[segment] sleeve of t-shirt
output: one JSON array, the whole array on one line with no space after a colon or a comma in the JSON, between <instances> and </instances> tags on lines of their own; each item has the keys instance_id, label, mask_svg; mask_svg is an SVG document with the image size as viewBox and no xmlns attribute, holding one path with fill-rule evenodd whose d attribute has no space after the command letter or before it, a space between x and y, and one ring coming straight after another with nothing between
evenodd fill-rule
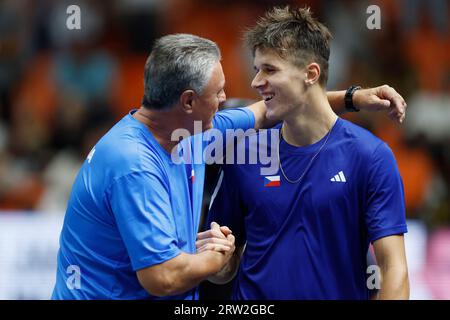
<instances>
[{"instance_id":1,"label":"sleeve of t-shirt","mask_svg":"<svg viewBox=\"0 0 450 320\"><path fill-rule=\"evenodd\" d=\"M202 146L205 155L204 159L207 164L216 163L216 161L220 161L225 153L226 144L234 142L234 140L227 141L226 134L226 130L231 129L241 129L242 134L245 134L248 129L254 128L255 124L255 118L253 112L248 108L231 108L220 111L216 114L213 120L213 129L205 131L202 138L203 142Z\"/></svg>"},{"instance_id":2,"label":"sleeve of t-shirt","mask_svg":"<svg viewBox=\"0 0 450 320\"><path fill-rule=\"evenodd\" d=\"M212 196L207 220L205 228L207 231L210 227L210 223L214 221L220 225L229 227L235 237L235 242L237 246L245 244L246 238L244 223L245 221L245 209L243 205L236 185L233 181L231 172L232 166L224 165L221 171L218 182Z\"/></svg>"},{"instance_id":3,"label":"sleeve of t-shirt","mask_svg":"<svg viewBox=\"0 0 450 320\"><path fill-rule=\"evenodd\" d=\"M135 172L122 177L113 182L109 191L109 200L118 228L128 252L133 269L137 270L169 260L181 253L178 246L175 225L171 208L168 186L160 175L156 174L156 172Z\"/></svg>"},{"instance_id":4,"label":"sleeve of t-shirt","mask_svg":"<svg viewBox=\"0 0 450 320\"><path fill-rule=\"evenodd\" d=\"M255 124L255 118L253 113L250 109L246 108L231 108L217 112L213 120L213 128L220 130L224 135L227 129L243 129L244 131L251 128L254 128Z\"/></svg>"},{"instance_id":5,"label":"sleeve of t-shirt","mask_svg":"<svg viewBox=\"0 0 450 320\"><path fill-rule=\"evenodd\" d=\"M392 235L398 234L402 234L407 232L405 213L405 202L403 184L393 153L385 143L381 143L374 151L370 160L369 165L367 185L367 208L365 217L370 243L378 239Z\"/></svg>"}]
</instances>

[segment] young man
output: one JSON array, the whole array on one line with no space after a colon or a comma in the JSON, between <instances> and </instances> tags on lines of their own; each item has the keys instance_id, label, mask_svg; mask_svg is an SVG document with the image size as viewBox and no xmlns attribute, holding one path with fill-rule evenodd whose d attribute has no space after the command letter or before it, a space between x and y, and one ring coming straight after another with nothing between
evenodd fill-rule
<instances>
[{"instance_id":1,"label":"young man","mask_svg":"<svg viewBox=\"0 0 450 320\"><path fill-rule=\"evenodd\" d=\"M338 117L328 103L325 87L327 79L330 34L326 27L313 18L309 9L296 10L285 7L269 11L246 36L249 47L253 50L256 74L251 85L262 95L267 107L267 118L283 122L270 130L268 144L262 142L260 133L256 139L243 139L236 146L247 153L263 148L278 154L279 171L270 176L260 175L261 164L224 165L208 220L227 225L236 237L236 249L232 258L220 273L210 279L221 284L230 279L239 266L233 292L233 299L368 299L366 280L366 256L369 243L373 244L382 279L379 299L408 299L409 289L403 237L406 231L403 186L393 154L386 144L367 131ZM205 232L198 235L197 247L210 242L211 238ZM259 141L258 148L251 144ZM273 145L274 136L279 137Z\"/></svg>"}]
</instances>

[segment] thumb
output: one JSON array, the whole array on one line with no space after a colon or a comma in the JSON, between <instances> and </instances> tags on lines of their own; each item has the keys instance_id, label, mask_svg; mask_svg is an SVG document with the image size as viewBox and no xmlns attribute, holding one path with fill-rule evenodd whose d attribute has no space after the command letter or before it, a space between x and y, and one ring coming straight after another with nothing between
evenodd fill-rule
<instances>
[{"instance_id":1,"label":"thumb","mask_svg":"<svg viewBox=\"0 0 450 320\"><path fill-rule=\"evenodd\" d=\"M213 221L212 223L211 221L210 228L213 229L220 229L220 225L217 223Z\"/></svg>"}]
</instances>

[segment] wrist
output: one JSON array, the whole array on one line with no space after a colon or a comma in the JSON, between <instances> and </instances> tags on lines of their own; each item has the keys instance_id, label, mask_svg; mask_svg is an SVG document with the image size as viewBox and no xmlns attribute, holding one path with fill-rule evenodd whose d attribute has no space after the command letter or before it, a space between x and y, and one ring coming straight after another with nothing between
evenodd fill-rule
<instances>
[{"instance_id":1,"label":"wrist","mask_svg":"<svg viewBox=\"0 0 450 320\"><path fill-rule=\"evenodd\" d=\"M213 275L208 278L208 281L212 282L212 283L221 285L230 282L235 276L237 272L240 259L235 255L233 255L233 257L229 260L228 260L220 271Z\"/></svg>"},{"instance_id":2,"label":"wrist","mask_svg":"<svg viewBox=\"0 0 450 320\"><path fill-rule=\"evenodd\" d=\"M361 87L360 86L352 85L346 90L344 98L345 107L346 111L351 112L356 112L360 111L360 110L355 103L355 101L354 96L357 90L361 89Z\"/></svg>"},{"instance_id":3,"label":"wrist","mask_svg":"<svg viewBox=\"0 0 450 320\"><path fill-rule=\"evenodd\" d=\"M210 256L210 264L212 268L210 275L216 274L222 270L226 264L228 260L223 252L211 251L207 251Z\"/></svg>"}]
</instances>

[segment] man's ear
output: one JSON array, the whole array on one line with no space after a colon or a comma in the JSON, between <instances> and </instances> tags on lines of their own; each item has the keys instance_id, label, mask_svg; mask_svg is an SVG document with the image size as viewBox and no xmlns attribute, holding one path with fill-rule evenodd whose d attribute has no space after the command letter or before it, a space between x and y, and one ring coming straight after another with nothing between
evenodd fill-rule
<instances>
[{"instance_id":1,"label":"man's ear","mask_svg":"<svg viewBox=\"0 0 450 320\"><path fill-rule=\"evenodd\" d=\"M306 72L307 70L305 82L307 85L311 85L317 83L320 77L321 71L320 67L318 63L313 62L306 66Z\"/></svg>"},{"instance_id":2,"label":"man's ear","mask_svg":"<svg viewBox=\"0 0 450 320\"><path fill-rule=\"evenodd\" d=\"M193 108L195 101L196 95L195 91L191 90L184 90L180 96L180 101L182 110L188 114L190 114L193 112Z\"/></svg>"}]
</instances>

